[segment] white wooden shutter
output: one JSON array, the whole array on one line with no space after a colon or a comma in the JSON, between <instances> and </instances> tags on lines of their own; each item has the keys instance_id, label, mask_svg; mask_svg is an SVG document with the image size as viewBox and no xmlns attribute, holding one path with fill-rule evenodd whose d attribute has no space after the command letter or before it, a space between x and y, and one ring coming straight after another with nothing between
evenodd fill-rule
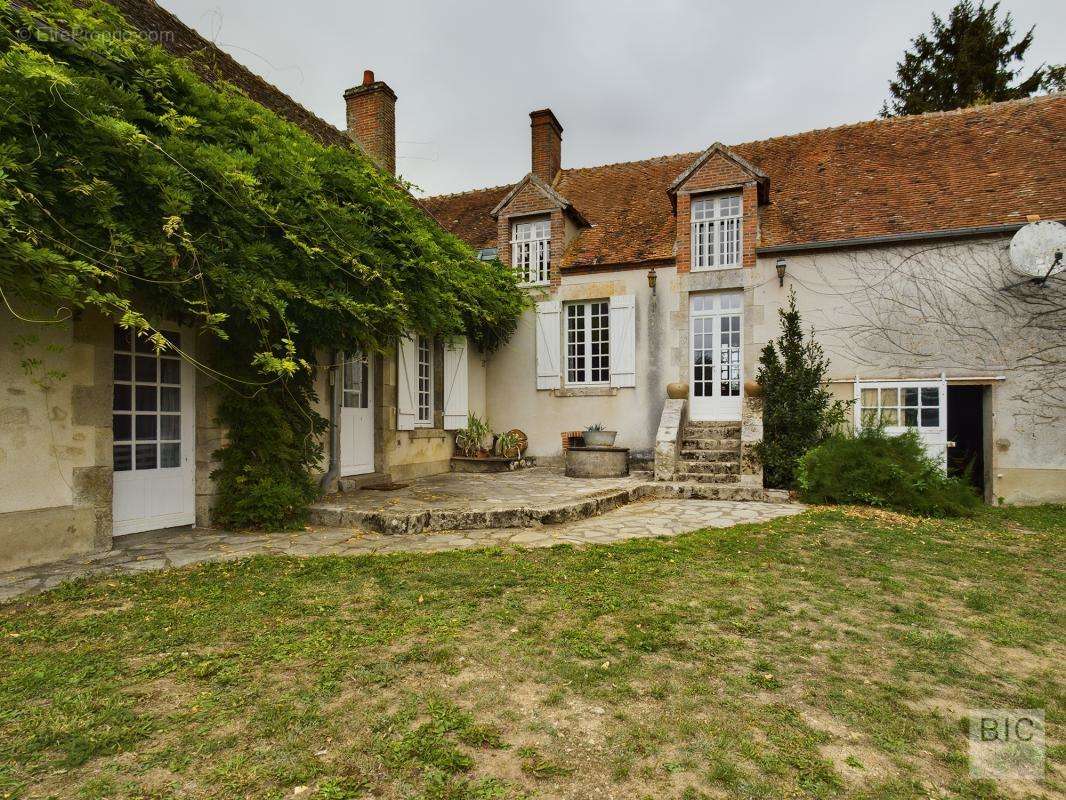
<instances>
[{"instance_id":1,"label":"white wooden shutter","mask_svg":"<svg viewBox=\"0 0 1066 800\"><path fill-rule=\"evenodd\" d=\"M561 301L545 301L536 304L536 354L537 390L558 389L561 385L560 363L561 315Z\"/></svg>"},{"instance_id":2,"label":"white wooden shutter","mask_svg":"<svg viewBox=\"0 0 1066 800\"><path fill-rule=\"evenodd\" d=\"M416 415L417 370L417 337L413 335L408 335L400 338L397 344L397 430L414 430Z\"/></svg>"},{"instance_id":3,"label":"white wooden shutter","mask_svg":"<svg viewBox=\"0 0 1066 800\"><path fill-rule=\"evenodd\" d=\"M466 427L468 413L468 350L466 337L459 337L446 343L444 350L444 430L457 430Z\"/></svg>"},{"instance_id":4,"label":"white wooden shutter","mask_svg":"<svg viewBox=\"0 0 1066 800\"><path fill-rule=\"evenodd\" d=\"M610 296L610 358L611 386L616 387L636 387L635 331L635 295Z\"/></svg>"}]
</instances>

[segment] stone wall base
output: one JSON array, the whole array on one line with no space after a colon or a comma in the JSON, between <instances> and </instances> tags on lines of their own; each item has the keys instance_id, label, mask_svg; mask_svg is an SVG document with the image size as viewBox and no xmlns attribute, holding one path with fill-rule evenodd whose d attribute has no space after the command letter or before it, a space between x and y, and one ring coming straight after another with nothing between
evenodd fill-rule
<instances>
[{"instance_id":1,"label":"stone wall base","mask_svg":"<svg viewBox=\"0 0 1066 800\"><path fill-rule=\"evenodd\" d=\"M92 506L69 506L11 512L0 514L0 572L54 561L77 555L110 549L111 540L109 527L104 536L100 533L96 511Z\"/></svg>"}]
</instances>

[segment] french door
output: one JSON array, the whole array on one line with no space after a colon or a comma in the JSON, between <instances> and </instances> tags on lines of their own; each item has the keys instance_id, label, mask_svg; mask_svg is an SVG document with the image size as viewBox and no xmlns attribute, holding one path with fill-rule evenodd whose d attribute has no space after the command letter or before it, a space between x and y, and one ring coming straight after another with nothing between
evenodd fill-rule
<instances>
[{"instance_id":1,"label":"french door","mask_svg":"<svg viewBox=\"0 0 1066 800\"><path fill-rule=\"evenodd\" d=\"M947 381L943 378L936 380L860 381L856 383L854 411L856 428L882 425L886 433L899 435L910 429L915 430L929 455L945 469L947 464Z\"/></svg>"},{"instance_id":2,"label":"french door","mask_svg":"<svg viewBox=\"0 0 1066 800\"><path fill-rule=\"evenodd\" d=\"M694 420L737 421L741 420L742 364L741 336L743 296L741 292L718 292L690 295L690 400L689 417Z\"/></svg>"},{"instance_id":3,"label":"french door","mask_svg":"<svg viewBox=\"0 0 1066 800\"><path fill-rule=\"evenodd\" d=\"M340 454L341 476L349 476L374 472L374 420L373 397L373 361L365 352L346 354L343 364L343 389L340 426Z\"/></svg>"},{"instance_id":4,"label":"french door","mask_svg":"<svg viewBox=\"0 0 1066 800\"><path fill-rule=\"evenodd\" d=\"M150 342L116 326L114 332L113 377L113 536L195 523L195 457L194 370L187 360L178 358L172 349L157 353ZM164 336L177 347L181 348L181 334L176 331L164 331Z\"/></svg>"}]
</instances>

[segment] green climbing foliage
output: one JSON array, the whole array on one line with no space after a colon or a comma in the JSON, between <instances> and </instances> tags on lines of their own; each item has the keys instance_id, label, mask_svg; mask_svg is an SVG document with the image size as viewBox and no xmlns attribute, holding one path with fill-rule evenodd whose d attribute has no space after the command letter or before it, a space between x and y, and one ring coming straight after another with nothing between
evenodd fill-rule
<instances>
[{"instance_id":1,"label":"green climbing foliage","mask_svg":"<svg viewBox=\"0 0 1066 800\"><path fill-rule=\"evenodd\" d=\"M227 85L202 80L189 65L136 33L114 7L101 2L74 5L70 0L35 0L31 7L0 6L0 286L5 304L15 298L56 308L97 310L167 347L157 328L162 319L184 322L221 341L231 368L222 383L250 404L223 397L221 417L232 433L222 454L222 486L232 488L233 452L253 462L266 457L267 425L279 423L298 431L281 463L296 465L288 487L300 496L309 476L304 434L322 425L304 426L315 353L324 349L381 351L410 330L466 336L483 351L492 351L512 334L526 301L511 271L498 262L479 262L468 247L438 226L414 203L406 188L354 149L325 145ZM260 415L261 425L244 425L240 414Z\"/></svg>"}]
</instances>

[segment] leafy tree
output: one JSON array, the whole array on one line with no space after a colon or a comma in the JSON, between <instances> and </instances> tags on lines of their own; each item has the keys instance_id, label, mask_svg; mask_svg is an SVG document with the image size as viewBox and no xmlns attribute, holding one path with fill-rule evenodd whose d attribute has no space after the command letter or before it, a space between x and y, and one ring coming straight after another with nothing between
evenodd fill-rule
<instances>
[{"instance_id":1,"label":"leafy tree","mask_svg":"<svg viewBox=\"0 0 1066 800\"><path fill-rule=\"evenodd\" d=\"M844 422L849 403L834 399L824 384L829 363L821 347L813 338L804 336L794 290L790 293L788 307L779 310L782 332L778 340L768 342L762 350L757 380L764 394L763 425L763 439L755 449L764 469L764 482L768 487L791 488L796 485L796 469L800 458L809 450L819 444Z\"/></svg>"},{"instance_id":2,"label":"leafy tree","mask_svg":"<svg viewBox=\"0 0 1066 800\"><path fill-rule=\"evenodd\" d=\"M886 117L956 109L1030 96L1040 88L1044 78L1044 67L1036 69L1028 78L1012 84L1022 70L1011 69L1011 65L1022 60L1033 40L1034 25L1021 39L1014 41L1013 18L1008 12L1001 22L998 18L999 2L987 7L981 2L976 5L970 0L962 0L951 10L946 21L934 13L932 17L932 31L912 39L912 49L904 53L903 61L897 63L897 78L889 83L892 100L883 104L881 116Z\"/></svg>"},{"instance_id":3,"label":"leafy tree","mask_svg":"<svg viewBox=\"0 0 1066 800\"><path fill-rule=\"evenodd\" d=\"M83 308L123 323L161 350L170 347L158 329L163 319L195 324L212 361L196 365L220 380L220 417L231 434L218 455L222 518L236 524L293 525L311 493L323 420L313 411L315 356L334 350L382 352L409 330L469 338L482 350L492 350L514 331L527 299L504 264L479 262L471 249L431 220L392 176L381 173L358 149L323 144L223 82L206 83L187 63L151 43L128 24L114 5L90 0L36 0L31 4L0 3L0 310L17 301L49 310L35 315L64 321Z\"/></svg>"}]
</instances>

